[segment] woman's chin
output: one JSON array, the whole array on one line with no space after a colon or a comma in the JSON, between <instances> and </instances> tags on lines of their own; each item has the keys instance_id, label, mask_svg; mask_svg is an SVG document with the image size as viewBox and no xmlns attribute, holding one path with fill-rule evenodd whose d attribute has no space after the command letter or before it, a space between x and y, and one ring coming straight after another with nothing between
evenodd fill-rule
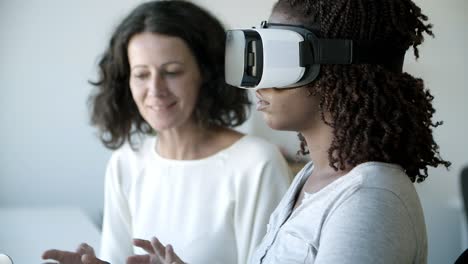
<instances>
[{"instance_id":1,"label":"woman's chin","mask_svg":"<svg viewBox=\"0 0 468 264\"><path fill-rule=\"evenodd\" d=\"M287 131L291 130L288 126L286 122L282 122L279 120L275 120L270 118L266 118L265 121L268 126L272 129L277 130L282 130Z\"/></svg>"},{"instance_id":2,"label":"woman's chin","mask_svg":"<svg viewBox=\"0 0 468 264\"><path fill-rule=\"evenodd\" d=\"M150 125L154 131L158 132L162 132L170 129L176 126L172 123L168 122L169 123L161 122L152 122L154 123L150 123Z\"/></svg>"}]
</instances>

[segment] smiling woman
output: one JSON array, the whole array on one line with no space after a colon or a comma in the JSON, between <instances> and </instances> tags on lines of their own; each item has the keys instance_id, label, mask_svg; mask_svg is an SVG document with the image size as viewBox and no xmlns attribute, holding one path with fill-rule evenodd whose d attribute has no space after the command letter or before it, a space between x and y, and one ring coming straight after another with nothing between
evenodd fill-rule
<instances>
[{"instance_id":1,"label":"smiling woman","mask_svg":"<svg viewBox=\"0 0 468 264\"><path fill-rule=\"evenodd\" d=\"M98 127L103 145L115 150L108 164L105 187L105 203L100 258L113 264L122 263L131 255L144 253L136 238L148 239L156 235L165 243L171 243L184 259L192 263L245 263L264 234L268 217L289 185L289 172L286 162L275 146L259 138L242 134L232 128L245 122L250 104L245 90L236 89L226 84L224 77L224 57L225 33L220 23L206 11L189 2L181 1L152 1L136 7L117 27L100 62L100 79L94 83L96 91L90 98L93 124ZM76 252L54 251L53 258L68 264L85 262L82 255L90 254L91 263L100 263L90 247L80 247Z\"/></svg>"},{"instance_id":2,"label":"smiling woman","mask_svg":"<svg viewBox=\"0 0 468 264\"><path fill-rule=\"evenodd\" d=\"M130 88L135 102L141 115L155 131L160 131L182 125L190 119L195 117L192 114L195 108L201 84L201 75L195 58L191 53L189 48L182 39L155 33L149 33L147 32L138 34L132 37L128 45L128 51L129 63L131 68L130 81Z\"/></svg>"}]
</instances>

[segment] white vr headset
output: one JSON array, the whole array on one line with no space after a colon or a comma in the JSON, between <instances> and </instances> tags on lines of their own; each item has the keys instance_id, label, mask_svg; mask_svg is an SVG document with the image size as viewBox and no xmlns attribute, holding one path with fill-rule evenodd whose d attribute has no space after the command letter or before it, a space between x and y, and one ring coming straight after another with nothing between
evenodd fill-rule
<instances>
[{"instance_id":1,"label":"white vr headset","mask_svg":"<svg viewBox=\"0 0 468 264\"><path fill-rule=\"evenodd\" d=\"M383 42L369 41L355 41L347 39L324 39L319 37L318 24L316 29L310 29L300 26L268 23L263 21L260 28L230 30L226 32L225 74L226 82L231 85L242 88L290 88L302 86L311 83L319 74L321 64L380 64L394 71L401 72L404 58L405 51L396 49Z\"/></svg>"}]
</instances>

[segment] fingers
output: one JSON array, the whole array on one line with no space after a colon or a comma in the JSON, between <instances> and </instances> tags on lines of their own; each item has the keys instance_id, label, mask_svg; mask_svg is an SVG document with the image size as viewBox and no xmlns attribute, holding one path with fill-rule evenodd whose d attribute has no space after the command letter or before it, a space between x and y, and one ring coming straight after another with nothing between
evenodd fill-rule
<instances>
[{"instance_id":1,"label":"fingers","mask_svg":"<svg viewBox=\"0 0 468 264\"><path fill-rule=\"evenodd\" d=\"M93 248L85 243L81 243L78 247L75 252L63 251L54 249L45 251L42 256L42 259L52 259L62 263L70 264L71 263L97 264L102 264L106 263L96 258Z\"/></svg>"},{"instance_id":2,"label":"fingers","mask_svg":"<svg viewBox=\"0 0 468 264\"><path fill-rule=\"evenodd\" d=\"M93 252L93 255L87 254L82 255L81 258L81 262L84 264L110 264L107 262L105 262L95 257Z\"/></svg>"},{"instance_id":3,"label":"fingers","mask_svg":"<svg viewBox=\"0 0 468 264\"><path fill-rule=\"evenodd\" d=\"M172 263L174 260L174 250L172 250L172 246L171 245L167 245L165 249L164 256L165 254L164 263Z\"/></svg>"},{"instance_id":4,"label":"fingers","mask_svg":"<svg viewBox=\"0 0 468 264\"><path fill-rule=\"evenodd\" d=\"M174 252L172 246L169 244L168 244L165 249L165 262L167 263L171 263L175 261Z\"/></svg>"},{"instance_id":5,"label":"fingers","mask_svg":"<svg viewBox=\"0 0 468 264\"><path fill-rule=\"evenodd\" d=\"M57 261L62 262L68 257L74 256L72 255L76 253L70 252L53 249L45 251L42 255L42 259L52 259Z\"/></svg>"},{"instance_id":6,"label":"fingers","mask_svg":"<svg viewBox=\"0 0 468 264\"><path fill-rule=\"evenodd\" d=\"M87 244L85 243L83 243L79 245L76 251L78 254L82 255L87 254L91 256L95 257L95 253L93 248Z\"/></svg>"},{"instance_id":7,"label":"fingers","mask_svg":"<svg viewBox=\"0 0 468 264\"><path fill-rule=\"evenodd\" d=\"M165 248L156 237L153 237L151 240L151 244L156 255L158 255L161 260L165 259L165 253L166 249Z\"/></svg>"},{"instance_id":8,"label":"fingers","mask_svg":"<svg viewBox=\"0 0 468 264\"><path fill-rule=\"evenodd\" d=\"M127 258L127 260L126 264L150 264L150 255L135 255Z\"/></svg>"},{"instance_id":9,"label":"fingers","mask_svg":"<svg viewBox=\"0 0 468 264\"><path fill-rule=\"evenodd\" d=\"M155 254L153 247L150 241L142 239L134 239L133 242L134 245L141 248L147 252L147 253L151 254Z\"/></svg>"},{"instance_id":10,"label":"fingers","mask_svg":"<svg viewBox=\"0 0 468 264\"><path fill-rule=\"evenodd\" d=\"M152 263L152 264L156 263L175 264L184 264L184 262L176 255L172 246L167 244L166 248L155 236L150 241L142 239L134 239L133 242L134 245L141 248L145 250L150 255L138 255L132 256L127 258L127 264L148 264Z\"/></svg>"},{"instance_id":11,"label":"fingers","mask_svg":"<svg viewBox=\"0 0 468 264\"><path fill-rule=\"evenodd\" d=\"M173 245L168 244L166 247L166 249L165 253L166 257L165 261L166 263L177 264L184 264L184 262L176 255L172 246Z\"/></svg>"}]
</instances>

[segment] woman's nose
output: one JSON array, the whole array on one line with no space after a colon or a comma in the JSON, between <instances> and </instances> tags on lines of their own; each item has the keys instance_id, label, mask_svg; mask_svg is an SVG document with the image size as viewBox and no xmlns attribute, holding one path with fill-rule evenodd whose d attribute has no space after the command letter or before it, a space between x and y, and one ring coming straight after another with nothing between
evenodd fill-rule
<instances>
[{"instance_id":1,"label":"woman's nose","mask_svg":"<svg viewBox=\"0 0 468 264\"><path fill-rule=\"evenodd\" d=\"M151 79L149 84L148 93L149 96L162 97L167 96L168 92L168 88L166 83L162 77L158 74L156 74L154 78Z\"/></svg>"}]
</instances>

